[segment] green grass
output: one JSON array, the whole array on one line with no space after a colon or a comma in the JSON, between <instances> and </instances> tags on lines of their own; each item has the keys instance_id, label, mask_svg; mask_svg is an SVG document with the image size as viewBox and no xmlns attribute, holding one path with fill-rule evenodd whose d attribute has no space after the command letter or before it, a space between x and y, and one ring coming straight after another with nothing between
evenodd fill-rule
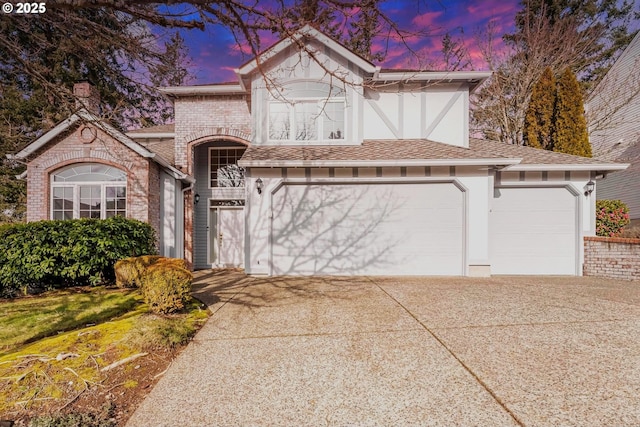
<instances>
[{"instance_id":1,"label":"green grass","mask_svg":"<svg viewBox=\"0 0 640 427\"><path fill-rule=\"evenodd\" d=\"M108 373L100 372L101 368L113 362L141 352L151 352L157 348L173 348L186 343L209 316L209 312L198 300L190 299L182 313L170 316L157 316L149 313L138 290L110 290L90 288L86 290L58 291L39 296L0 302L0 341L4 353L0 353L0 419L15 417L27 411L49 410L62 407L84 390L99 390ZM55 359L58 355L71 353L75 356L59 360ZM124 383L128 387L138 387L134 380Z\"/></svg>"},{"instance_id":2,"label":"green grass","mask_svg":"<svg viewBox=\"0 0 640 427\"><path fill-rule=\"evenodd\" d=\"M78 329L88 325L101 323L133 310L143 305L142 299L137 292L130 290L107 290L94 288L87 291L70 290L0 302L0 355L17 347L62 332Z\"/></svg>"}]
</instances>

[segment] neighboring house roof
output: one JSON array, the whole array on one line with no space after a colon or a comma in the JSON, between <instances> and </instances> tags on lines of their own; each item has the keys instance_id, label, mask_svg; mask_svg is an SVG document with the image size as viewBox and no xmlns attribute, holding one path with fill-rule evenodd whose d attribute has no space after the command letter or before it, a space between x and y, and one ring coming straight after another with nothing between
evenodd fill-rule
<instances>
[{"instance_id":1,"label":"neighboring house roof","mask_svg":"<svg viewBox=\"0 0 640 427\"><path fill-rule=\"evenodd\" d=\"M409 140L365 140L362 145L354 146L301 145L261 146L252 146L247 149L238 165L245 167L284 167L329 166L335 167L366 166L376 167L387 166L444 166L487 165L505 167L509 170L585 170L608 171L625 169L628 165L603 162L599 160L548 151L529 147L515 146L498 142L476 139L471 139L469 148L455 146L423 139Z\"/></svg>"},{"instance_id":2,"label":"neighboring house roof","mask_svg":"<svg viewBox=\"0 0 640 427\"><path fill-rule=\"evenodd\" d=\"M83 108L77 111L68 118L61 122L52 129L41 136L14 155L9 153L6 158L20 160L26 160L33 154L64 132L71 128L75 123L82 122L91 123L141 156L145 158L151 159L164 168L176 178L188 182L194 182L192 178L175 168L171 162L132 139L99 117L92 114Z\"/></svg>"}]
</instances>

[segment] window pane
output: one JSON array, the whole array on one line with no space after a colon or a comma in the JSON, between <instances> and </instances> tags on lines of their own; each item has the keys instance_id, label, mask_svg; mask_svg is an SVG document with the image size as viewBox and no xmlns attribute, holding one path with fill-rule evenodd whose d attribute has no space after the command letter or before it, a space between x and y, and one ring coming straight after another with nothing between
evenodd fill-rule
<instances>
[{"instance_id":1,"label":"window pane","mask_svg":"<svg viewBox=\"0 0 640 427\"><path fill-rule=\"evenodd\" d=\"M345 107L343 102L328 102L324 105L323 114L323 139L345 139Z\"/></svg>"},{"instance_id":2,"label":"window pane","mask_svg":"<svg viewBox=\"0 0 640 427\"><path fill-rule=\"evenodd\" d=\"M244 153L245 148L222 148L211 150L211 169L210 174L212 187L244 187L244 176L245 170L237 165L237 163Z\"/></svg>"},{"instance_id":3,"label":"window pane","mask_svg":"<svg viewBox=\"0 0 640 427\"><path fill-rule=\"evenodd\" d=\"M287 104L279 102L270 102L269 121L269 139L274 140L286 140L290 139L290 120L289 116L290 106Z\"/></svg>"},{"instance_id":4,"label":"window pane","mask_svg":"<svg viewBox=\"0 0 640 427\"><path fill-rule=\"evenodd\" d=\"M81 218L100 218L101 196L101 185L86 185L79 187L80 193L80 202L79 209Z\"/></svg>"},{"instance_id":5,"label":"window pane","mask_svg":"<svg viewBox=\"0 0 640 427\"><path fill-rule=\"evenodd\" d=\"M115 181L121 182L126 181L126 173L114 167L98 164L80 164L68 167L54 173L53 178L53 182L92 182Z\"/></svg>"},{"instance_id":6,"label":"window pane","mask_svg":"<svg viewBox=\"0 0 640 427\"><path fill-rule=\"evenodd\" d=\"M317 140L317 123L316 123L318 111L318 106L316 102L302 102L300 103L296 103L294 107L295 117L295 128L296 140Z\"/></svg>"},{"instance_id":7,"label":"window pane","mask_svg":"<svg viewBox=\"0 0 640 427\"><path fill-rule=\"evenodd\" d=\"M52 187L52 199L53 219L70 219L73 215L73 187Z\"/></svg>"}]
</instances>

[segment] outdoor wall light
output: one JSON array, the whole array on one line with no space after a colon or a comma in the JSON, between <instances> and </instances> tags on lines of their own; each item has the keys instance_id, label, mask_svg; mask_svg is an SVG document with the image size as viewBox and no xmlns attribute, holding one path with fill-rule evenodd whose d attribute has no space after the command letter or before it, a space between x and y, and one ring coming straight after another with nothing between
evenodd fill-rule
<instances>
[{"instance_id":1,"label":"outdoor wall light","mask_svg":"<svg viewBox=\"0 0 640 427\"><path fill-rule=\"evenodd\" d=\"M586 184L585 189L585 196L587 196L591 194L594 191L595 187L595 183L591 180Z\"/></svg>"},{"instance_id":2,"label":"outdoor wall light","mask_svg":"<svg viewBox=\"0 0 640 427\"><path fill-rule=\"evenodd\" d=\"M196 205L199 203L200 199L200 196L197 192L194 197L194 201Z\"/></svg>"},{"instance_id":3,"label":"outdoor wall light","mask_svg":"<svg viewBox=\"0 0 640 427\"><path fill-rule=\"evenodd\" d=\"M264 184L261 178L257 178L256 183L255 181L256 187L258 194L261 194L264 186Z\"/></svg>"}]
</instances>

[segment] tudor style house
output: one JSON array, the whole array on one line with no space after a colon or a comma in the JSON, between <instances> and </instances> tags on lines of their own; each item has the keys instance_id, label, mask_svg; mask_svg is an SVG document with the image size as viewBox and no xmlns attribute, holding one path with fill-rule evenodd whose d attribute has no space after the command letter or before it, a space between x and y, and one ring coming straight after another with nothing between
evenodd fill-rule
<instances>
[{"instance_id":1,"label":"tudor style house","mask_svg":"<svg viewBox=\"0 0 640 427\"><path fill-rule=\"evenodd\" d=\"M582 274L583 236L594 235L595 180L607 173L624 169L625 165L471 138L469 134L469 94L491 74L483 72L430 72L381 69L308 25L236 70L237 82L161 89L175 104L175 124L121 133L91 112L91 86L82 83L75 88L86 106L13 156L28 162L28 220L106 217L120 214L150 222L158 233L161 254L188 259L196 269L228 266L239 267L253 275L399 275Z\"/></svg>"}]
</instances>

